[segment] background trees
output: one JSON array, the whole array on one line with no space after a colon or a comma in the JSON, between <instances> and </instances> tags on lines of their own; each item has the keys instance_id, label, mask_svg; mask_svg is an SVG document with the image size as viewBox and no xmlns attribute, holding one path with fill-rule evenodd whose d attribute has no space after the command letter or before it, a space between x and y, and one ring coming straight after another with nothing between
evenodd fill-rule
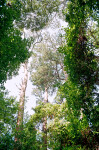
<instances>
[{"instance_id":1,"label":"background trees","mask_svg":"<svg viewBox=\"0 0 99 150\"><path fill-rule=\"evenodd\" d=\"M33 60L31 63L31 80L35 88L34 93L39 101L34 109L34 113L29 119L28 116L24 122L23 119L23 111L19 110L19 120L23 125L23 130L18 131L18 145L14 142L15 134L15 124L12 122L16 120L16 112L18 109L13 97L8 98L2 88L0 94L1 103L0 105L1 109L0 113L1 113L0 123L2 127L2 132L0 133L1 143L1 149L13 149L15 143L18 150L19 149L54 149L60 150L73 149L96 149L98 142L97 134L98 130L98 93L96 90L98 83L98 55L97 57L98 40L96 31L98 31L98 2L96 1L75 0L75 1L70 0L66 1L49 1L45 0L39 1L25 1L0 1L0 20L1 18L0 26L1 30L0 43L1 64L0 83L4 82L14 74L16 74L20 64L26 62L30 55L29 48L31 43L21 37L21 31L26 28L31 30L32 32L36 33L45 27L55 14L55 11L61 8L64 3L65 9L63 12L68 25L65 29L65 42L61 43L59 37L55 43L52 43L56 37L47 37L45 40L34 47L33 52ZM21 98L20 105L23 110L24 107L25 90ZM56 97L51 104L49 95L50 95L56 92L57 91ZM33 36L32 43L36 41ZM24 86L26 89L27 78ZM62 6L58 6L61 2Z\"/></svg>"},{"instance_id":2,"label":"background trees","mask_svg":"<svg viewBox=\"0 0 99 150\"><path fill-rule=\"evenodd\" d=\"M64 75L62 76L63 72L60 64L62 63L62 60L61 60L58 52L57 51L55 45L53 49L53 45L56 43L52 43L50 41L49 39L49 46L47 43L43 42L38 45L35 50L33 54L33 61L31 63L31 80L32 82L36 87L33 93L35 93L37 97L38 96L40 101L42 101L44 106L41 105L41 110L42 108L42 107L46 107L47 103L49 103L49 95L55 91L55 87L61 83L61 76L63 80L64 78L65 80ZM45 115L40 118L42 123L43 138L42 142L42 144L44 139L44 143L42 148L45 149L43 148L47 149L47 119L48 117L45 111ZM52 45L52 47L51 48L51 43ZM39 96L40 94L40 98Z\"/></svg>"},{"instance_id":3,"label":"background trees","mask_svg":"<svg viewBox=\"0 0 99 150\"><path fill-rule=\"evenodd\" d=\"M19 2L22 4L21 12L21 16L20 20L15 22L17 26L18 27L23 30L24 28L28 28L33 32L41 30L47 23L49 19L49 14L51 14L55 11L57 11L58 7L59 6L55 3L59 1L51 1L50 5L49 2L50 1L39 1L41 2L37 1L30 1L26 0L28 1L23 1ZM24 67L26 71L24 72L26 73L24 79L24 81L22 83L22 87L20 93L21 91L20 100L19 108L18 112L17 127L18 128L16 128L20 135L21 129L20 131L20 127L23 123L24 106L25 97L25 93L27 85L27 83L28 77L27 79L28 69L27 71L28 60L27 63L23 64L26 66ZM15 141L18 141L18 139L16 136ZM47 9L46 10L46 11L43 10ZM33 42L32 44L34 44ZM18 129L19 127L19 131Z\"/></svg>"}]
</instances>

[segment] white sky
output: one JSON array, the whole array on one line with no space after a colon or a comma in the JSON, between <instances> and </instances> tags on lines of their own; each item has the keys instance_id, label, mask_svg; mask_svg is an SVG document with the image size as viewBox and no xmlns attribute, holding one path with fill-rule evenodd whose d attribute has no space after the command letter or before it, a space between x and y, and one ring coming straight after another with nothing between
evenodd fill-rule
<instances>
[{"instance_id":1,"label":"white sky","mask_svg":"<svg viewBox=\"0 0 99 150\"><path fill-rule=\"evenodd\" d=\"M5 84L6 89L8 89L10 97L11 96L17 97L17 100L19 100L19 94L20 90L19 89L22 82L23 77L24 79L24 74L23 67L21 67L19 71L19 75L15 77L14 77L10 80L8 80ZM26 97L28 97L28 99L26 103L26 105L25 112L29 111L28 112L29 115L33 114L32 106L33 107L37 106L36 105L36 97L31 94L32 92L33 85L32 84L30 81L31 80L28 80L26 92ZM62 26L66 27L67 26L66 22L65 22L61 20L60 19L60 23L61 27L58 27L58 25L55 29L55 27L51 28L46 28L48 29L43 30L43 33L47 31L48 32L52 34L54 34L58 32L60 28L64 27ZM56 20L54 19L52 23L53 24ZM26 33L28 33L29 36L30 31Z\"/></svg>"},{"instance_id":2,"label":"white sky","mask_svg":"<svg viewBox=\"0 0 99 150\"><path fill-rule=\"evenodd\" d=\"M19 102L19 96L20 90L19 89L22 82L23 77L24 79L24 74L23 67L21 67L19 71L19 75L15 77L14 77L10 80L8 80L5 84L6 89L8 89L10 97L11 96L17 97L16 98ZM31 110L31 108L36 106L36 97L31 94L32 92L33 85L32 84L29 79L29 78L28 76L28 80L26 92L26 98L27 96L26 101L27 101L26 104L25 112L29 111L28 112L28 114L33 114L33 110Z\"/></svg>"},{"instance_id":3,"label":"white sky","mask_svg":"<svg viewBox=\"0 0 99 150\"><path fill-rule=\"evenodd\" d=\"M22 79L24 78L24 74L23 67L21 67L19 71L19 75L15 77L14 77L10 80L8 80L5 84L6 90L7 88L10 93L8 94L11 96L17 97L17 100L19 100L19 94L20 90L17 88L20 88L20 84L22 83ZM25 108L25 112L28 112L29 115L33 114L32 106L33 107L37 106L36 105L36 97L30 93L32 93L33 86L29 79L29 78L28 76L28 81L27 85L26 94L27 100ZM44 33L48 32L52 34L56 34L60 29L60 28L68 26L67 25L67 23L61 20L60 19L60 23L61 27L58 28L58 24L57 27L53 26L53 25L55 21L57 22L57 20L54 19L52 23L52 27L51 29L49 24L49 28L44 29L42 32L42 33L46 32ZM27 33L29 36L30 31L28 31ZM50 96L52 102L53 98L53 97L51 98Z\"/></svg>"}]
</instances>

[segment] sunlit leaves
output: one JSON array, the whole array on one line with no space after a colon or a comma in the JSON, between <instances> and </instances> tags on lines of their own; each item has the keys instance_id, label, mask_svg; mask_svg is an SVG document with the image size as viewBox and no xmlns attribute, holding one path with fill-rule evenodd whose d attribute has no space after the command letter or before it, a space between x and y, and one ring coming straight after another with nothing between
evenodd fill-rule
<instances>
[{"instance_id":1,"label":"sunlit leaves","mask_svg":"<svg viewBox=\"0 0 99 150\"><path fill-rule=\"evenodd\" d=\"M59 83L60 83L61 78L61 74L63 74L61 67L59 63L61 63L61 62L60 58L59 53L55 52L53 48L49 47L48 46L48 45L44 43L40 43L42 44L39 44L35 51L33 55L33 61L31 63L31 80L35 86L36 85L39 88L43 90L44 92L44 88L47 87L48 89L52 89L56 87L54 86Z\"/></svg>"}]
</instances>

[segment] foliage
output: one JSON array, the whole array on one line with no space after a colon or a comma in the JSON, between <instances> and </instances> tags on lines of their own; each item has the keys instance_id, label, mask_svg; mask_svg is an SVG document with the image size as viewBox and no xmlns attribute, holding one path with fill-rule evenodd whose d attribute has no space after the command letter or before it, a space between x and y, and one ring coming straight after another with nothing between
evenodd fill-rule
<instances>
[{"instance_id":1,"label":"foliage","mask_svg":"<svg viewBox=\"0 0 99 150\"><path fill-rule=\"evenodd\" d=\"M65 69L68 74L68 81L63 84L60 88L60 92L66 100L67 102L69 115L70 117L69 119L70 123L69 129L69 133L71 136L71 147L68 148L69 145L67 145L66 149L72 149L72 145L80 145L84 148L95 149L98 144L97 143L97 138L98 124L97 116L99 111L98 112L98 107L97 98L95 98L94 92L96 89L97 75L98 67L95 55L96 50L95 49L98 45L94 41L91 36L90 37L88 33L89 31L90 21L94 20L95 21L96 21L98 17L97 12L98 6L96 1L92 1L76 0L75 1L69 0L67 3L67 7L65 12L64 10L64 14L68 23L68 27L65 30L66 45L63 47L59 47L59 51L65 55L64 58L64 65ZM83 115L81 121L81 110ZM70 115L71 113L73 115L71 116ZM94 42L94 46L93 44L92 42ZM94 133L93 131L95 131L95 135ZM81 124L82 121L82 126Z\"/></svg>"},{"instance_id":2,"label":"foliage","mask_svg":"<svg viewBox=\"0 0 99 150\"><path fill-rule=\"evenodd\" d=\"M68 108L68 106L65 102L60 105L61 104L52 104L48 103L44 104L45 103L41 103L35 108L34 109L35 113L32 115L30 120L31 122L35 122L35 127L37 130L37 136L40 142L42 143L39 143L42 148L43 146L43 142L42 144L44 134L41 128L43 123L43 118L46 117L47 117L47 123L48 121L47 128L47 140L48 138L47 144L49 145L47 145L49 149L54 149L58 150L63 149L73 149L73 147L77 148L78 149L84 149L94 147L97 141L95 141L96 135L94 135L90 129L85 115L83 113L83 117L82 119L75 117L75 115L71 109L71 112Z\"/></svg>"},{"instance_id":3,"label":"foliage","mask_svg":"<svg viewBox=\"0 0 99 150\"><path fill-rule=\"evenodd\" d=\"M18 104L15 102L15 98L11 97L8 97L8 92L1 89L0 90L0 149L7 149L11 150L13 149L14 141L13 136L14 130L16 123L16 113L18 108Z\"/></svg>"},{"instance_id":4,"label":"foliage","mask_svg":"<svg viewBox=\"0 0 99 150\"><path fill-rule=\"evenodd\" d=\"M2 149L9 150L13 150L14 146L14 139L13 139L11 134L8 132L6 133L1 135L0 138L0 150L4 150Z\"/></svg>"},{"instance_id":5,"label":"foliage","mask_svg":"<svg viewBox=\"0 0 99 150\"><path fill-rule=\"evenodd\" d=\"M32 0L25 0L27 1L22 0L21 3L23 7L22 6L21 17L21 21L17 22L17 23L20 28L24 28L25 27L31 29L33 31L37 31L42 29L47 23L49 19L51 14L54 12L58 11L59 4L60 4L59 0L42 0L40 1L36 0L30 1Z\"/></svg>"},{"instance_id":6,"label":"foliage","mask_svg":"<svg viewBox=\"0 0 99 150\"><path fill-rule=\"evenodd\" d=\"M25 150L29 149L34 150L39 150L40 148L40 142L38 141L36 135L37 137L37 132L35 126L33 122L32 123L30 119L27 123L25 121L23 128L23 130L22 131L18 131L16 132L17 134L18 140L15 144L15 146L16 146L18 150Z\"/></svg>"},{"instance_id":7,"label":"foliage","mask_svg":"<svg viewBox=\"0 0 99 150\"><path fill-rule=\"evenodd\" d=\"M28 50L29 46L29 44L27 40L25 38L24 40L22 39L20 31L16 28L14 26L13 22L16 18L16 21L20 16L20 9L19 1L14 1L16 2L11 3L11 8L6 1L0 1L0 83L1 83L5 82L8 78L17 73L17 69L19 69L20 63L23 63L30 55Z\"/></svg>"},{"instance_id":8,"label":"foliage","mask_svg":"<svg viewBox=\"0 0 99 150\"><path fill-rule=\"evenodd\" d=\"M90 40L90 38L87 34L87 32L89 24L88 25L90 18L94 15L94 11L98 12L97 11L98 6L96 1L86 1L86 2L82 0L80 2L79 0L73 1L70 0L67 4L67 8L65 12L64 10L64 15L66 16L66 20L68 23L68 27L65 29L66 35L65 34L66 39L66 43L67 42L65 46L60 48L59 51L63 53L65 56L64 60L65 70L67 71L68 75L68 82L64 84L61 90L62 90L66 99L68 103L69 109L70 107L74 110L77 110L77 112L80 112L81 108L83 108L83 111L86 115L89 123L90 122L90 118L91 112L93 109L95 102L93 91L95 90L95 85L97 78L96 73L98 69L97 64L95 59L94 48Z\"/></svg>"},{"instance_id":9,"label":"foliage","mask_svg":"<svg viewBox=\"0 0 99 150\"><path fill-rule=\"evenodd\" d=\"M17 103L16 103L14 98L12 97L8 97L7 92L5 92L1 90L0 91L0 117L1 123L0 121L2 132L4 130L5 126L5 124L11 125L15 125L16 124L12 124L16 121L15 115L17 110Z\"/></svg>"},{"instance_id":10,"label":"foliage","mask_svg":"<svg viewBox=\"0 0 99 150\"><path fill-rule=\"evenodd\" d=\"M34 91L35 95L39 98L40 102L38 104L34 109L34 113L31 118L25 121L23 125L23 130L14 130L16 121L17 104L13 97L8 97L6 92L1 89L0 94L0 125L1 129L0 134L0 149L6 149L13 150L15 145L19 150L25 150L29 149L34 150L44 149L44 135L47 134L47 148L55 150L71 150L75 149L79 150L92 149L96 149L98 142L98 115L99 111L98 106L98 96L95 95L98 75L98 67L95 53L96 54L98 46L98 33L95 32L98 31L98 2L95 0L68 0L66 10L63 12L65 16L69 26L65 29L65 33L66 45L60 47L59 52L56 50L60 43L51 43L52 39L46 43L40 43L35 49L33 53L33 60L31 66L31 80L33 84L36 87ZM26 0L27 1L21 0L22 1L12 0L4 1L0 0L0 29L1 27L0 36L0 71L1 69L0 78L0 83L2 83L14 74L16 74L20 64L21 63L28 59L30 55L28 51L30 44L26 39L23 40L19 31L18 28L15 28L16 24L21 28L29 28L33 31L35 30L37 31L43 28L47 23L54 11L58 11L59 0L52 1L44 0L39 1L35 0L34 1ZM49 91L48 92L52 91L53 92L56 87L59 88L57 95L55 99L58 104L51 104L47 102L45 103L40 101L44 100L43 95L46 86ZM47 123L46 134L42 128L44 121L44 117ZM65 81L65 76L64 72L68 74L68 79L64 84L61 80ZM16 142L14 141L14 137L17 133L18 141ZM91 27L90 22L94 20L94 22ZM59 55L60 51L63 55ZM64 66L62 62L64 58Z\"/></svg>"},{"instance_id":11,"label":"foliage","mask_svg":"<svg viewBox=\"0 0 99 150\"><path fill-rule=\"evenodd\" d=\"M57 67L59 71L58 64L59 66L58 53L56 52L52 52L54 51L50 49L52 48L48 48L47 45L42 43L43 44L40 44L36 50L33 55L34 55L33 58L33 62L31 64L31 79L34 85L38 86L39 88L44 90L45 86L46 87L51 90L52 86L55 86L55 84L58 84L58 79L59 81L58 77L59 73L58 75L56 68L57 70Z\"/></svg>"}]
</instances>

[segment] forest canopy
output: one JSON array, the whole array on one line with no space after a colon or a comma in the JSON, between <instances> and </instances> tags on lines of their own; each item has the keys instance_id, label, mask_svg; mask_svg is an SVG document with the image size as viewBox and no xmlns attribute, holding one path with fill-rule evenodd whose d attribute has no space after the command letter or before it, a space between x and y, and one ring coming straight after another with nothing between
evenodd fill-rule
<instances>
[{"instance_id":1,"label":"forest canopy","mask_svg":"<svg viewBox=\"0 0 99 150\"><path fill-rule=\"evenodd\" d=\"M99 150L99 123L98 119L99 111L99 40L99 2L95 0L27 0L1 0L0 3L0 150L50 150ZM9 93L4 85L8 80L18 75L21 65L24 69L24 75L22 78L22 82L20 85L20 92L17 100L13 95L9 97ZM25 115L26 91L28 80L32 83L32 95L34 95L36 99L36 107L32 105L34 114L29 115ZM66 27L63 28L59 25L64 22L66 23Z\"/></svg>"}]
</instances>

